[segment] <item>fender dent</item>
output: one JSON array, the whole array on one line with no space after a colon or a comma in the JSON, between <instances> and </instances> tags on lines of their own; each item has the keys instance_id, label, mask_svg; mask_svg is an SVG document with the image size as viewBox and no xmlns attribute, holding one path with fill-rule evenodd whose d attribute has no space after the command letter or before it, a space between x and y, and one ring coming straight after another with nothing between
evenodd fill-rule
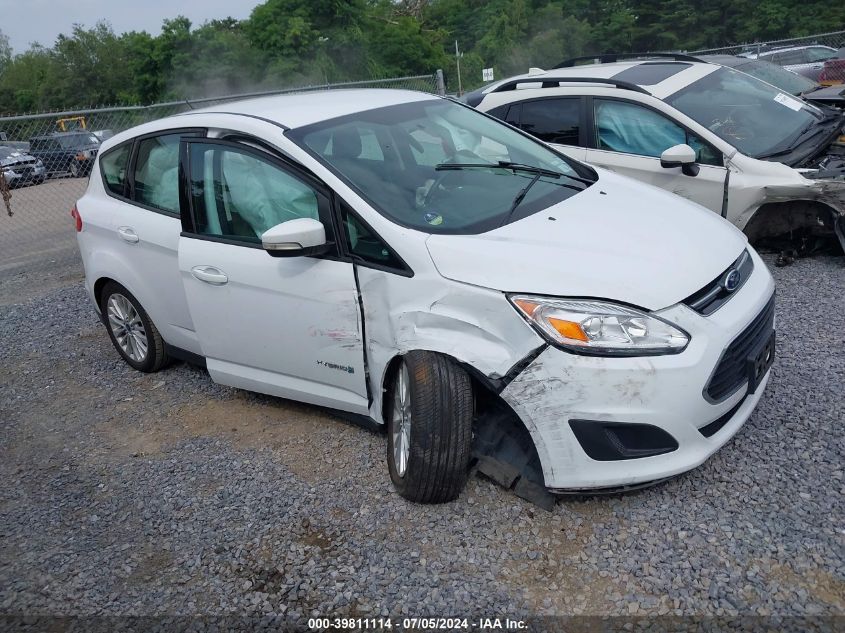
<instances>
[{"instance_id":1,"label":"fender dent","mask_svg":"<svg viewBox=\"0 0 845 633\"><path fill-rule=\"evenodd\" d=\"M447 355L493 382L500 381L523 359L545 343L509 305L503 293L434 277L418 275L411 279L375 269L361 267L358 271L367 333L367 349L370 366L373 396L371 415L377 420L382 420L382 401L387 369L392 359L413 350L425 350ZM436 297L432 300L419 301L423 297Z\"/></svg>"}]
</instances>

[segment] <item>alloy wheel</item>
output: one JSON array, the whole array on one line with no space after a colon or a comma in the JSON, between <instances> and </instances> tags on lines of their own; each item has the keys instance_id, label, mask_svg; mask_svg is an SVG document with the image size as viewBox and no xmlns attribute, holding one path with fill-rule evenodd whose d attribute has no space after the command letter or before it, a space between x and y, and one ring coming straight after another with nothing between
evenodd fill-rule
<instances>
[{"instance_id":1,"label":"alloy wheel","mask_svg":"<svg viewBox=\"0 0 845 633\"><path fill-rule=\"evenodd\" d=\"M107 304L107 316L110 328L121 350L132 360L139 363L144 361L147 355L149 346L145 328L142 320L138 312L129 300L123 294L115 293L109 297Z\"/></svg>"},{"instance_id":2,"label":"alloy wheel","mask_svg":"<svg viewBox=\"0 0 845 633\"><path fill-rule=\"evenodd\" d=\"M407 470L410 450L410 438L412 418L411 411L409 377L407 366L403 362L394 385L392 423L393 458L396 472L399 477L404 477Z\"/></svg>"}]
</instances>

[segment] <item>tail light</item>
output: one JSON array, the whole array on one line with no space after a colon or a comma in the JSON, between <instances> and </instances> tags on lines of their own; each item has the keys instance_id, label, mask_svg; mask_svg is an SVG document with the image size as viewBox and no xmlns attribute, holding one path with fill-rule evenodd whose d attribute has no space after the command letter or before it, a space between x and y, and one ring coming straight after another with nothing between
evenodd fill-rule
<instances>
[{"instance_id":1,"label":"tail light","mask_svg":"<svg viewBox=\"0 0 845 633\"><path fill-rule=\"evenodd\" d=\"M845 59L834 59L825 61L822 71L821 70L819 77L819 82L824 83L833 84L845 82Z\"/></svg>"},{"instance_id":2,"label":"tail light","mask_svg":"<svg viewBox=\"0 0 845 633\"><path fill-rule=\"evenodd\" d=\"M71 216L75 221L75 228L77 232L81 232L83 224L82 223L82 219L77 207L77 205L74 205L71 211Z\"/></svg>"}]
</instances>

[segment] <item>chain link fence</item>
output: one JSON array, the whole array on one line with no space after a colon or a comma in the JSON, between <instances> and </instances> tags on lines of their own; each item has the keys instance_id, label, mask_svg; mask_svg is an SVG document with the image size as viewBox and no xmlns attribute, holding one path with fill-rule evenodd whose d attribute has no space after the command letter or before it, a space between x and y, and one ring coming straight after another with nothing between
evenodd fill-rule
<instances>
[{"instance_id":1,"label":"chain link fence","mask_svg":"<svg viewBox=\"0 0 845 633\"><path fill-rule=\"evenodd\" d=\"M733 55L753 54L758 55L765 52L771 52L777 49L812 46L822 46L835 49L839 49L845 46L845 30L794 38L747 43L716 48L687 51L689 54L698 55L716 54ZM771 61L781 63L777 57Z\"/></svg>"},{"instance_id":2,"label":"chain link fence","mask_svg":"<svg viewBox=\"0 0 845 633\"><path fill-rule=\"evenodd\" d=\"M138 106L83 109L70 111L0 117L0 246L0 273L37 260L48 262L75 245L70 209L83 194L100 143L115 134L139 124L188 111L246 98L344 88L397 88L444 94L443 74L439 72L429 75L306 86L270 91Z\"/></svg>"}]
</instances>

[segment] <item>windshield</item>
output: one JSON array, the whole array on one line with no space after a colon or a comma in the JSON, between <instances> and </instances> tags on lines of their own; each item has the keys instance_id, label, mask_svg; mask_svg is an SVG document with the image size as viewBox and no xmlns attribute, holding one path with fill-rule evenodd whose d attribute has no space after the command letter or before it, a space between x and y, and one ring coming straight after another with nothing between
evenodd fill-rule
<instances>
[{"instance_id":1,"label":"windshield","mask_svg":"<svg viewBox=\"0 0 845 633\"><path fill-rule=\"evenodd\" d=\"M813 106L745 73L724 67L718 69L665 99L665 101L707 128L745 154L757 158L787 148L822 116L819 110Z\"/></svg>"},{"instance_id":2,"label":"windshield","mask_svg":"<svg viewBox=\"0 0 845 633\"><path fill-rule=\"evenodd\" d=\"M340 175L381 213L399 224L430 233L481 233L519 219L566 199L587 187L596 176L588 167L570 163L538 142L480 113L447 100L435 99L402 104L362 112L290 131L288 135Z\"/></svg>"},{"instance_id":3,"label":"windshield","mask_svg":"<svg viewBox=\"0 0 845 633\"><path fill-rule=\"evenodd\" d=\"M0 147L0 160L4 160L12 157L18 155L23 155L19 151L11 148L5 147Z\"/></svg>"},{"instance_id":4,"label":"windshield","mask_svg":"<svg viewBox=\"0 0 845 633\"><path fill-rule=\"evenodd\" d=\"M72 135L62 136L56 137L63 149L69 149L81 146L94 145L99 144L99 140L92 134L76 134Z\"/></svg>"},{"instance_id":5,"label":"windshield","mask_svg":"<svg viewBox=\"0 0 845 633\"><path fill-rule=\"evenodd\" d=\"M785 69L778 65L764 60L750 60L746 63L737 64L734 68L775 86L794 95L799 95L817 88L818 84L803 76Z\"/></svg>"}]
</instances>

